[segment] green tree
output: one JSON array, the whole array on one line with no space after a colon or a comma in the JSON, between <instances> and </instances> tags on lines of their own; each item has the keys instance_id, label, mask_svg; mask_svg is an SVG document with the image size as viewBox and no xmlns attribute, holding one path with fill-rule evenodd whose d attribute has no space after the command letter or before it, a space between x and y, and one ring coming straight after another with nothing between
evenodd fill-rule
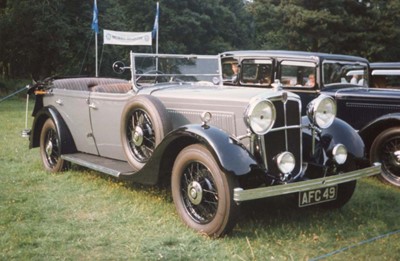
<instances>
[{"instance_id":1,"label":"green tree","mask_svg":"<svg viewBox=\"0 0 400 261\"><path fill-rule=\"evenodd\" d=\"M368 16L372 18L362 26L366 31L365 38L360 43L364 52L363 55L372 61L391 61L396 62L400 61L400 1L396 0L376 0L372 1L369 1Z\"/></svg>"},{"instance_id":2,"label":"green tree","mask_svg":"<svg viewBox=\"0 0 400 261\"><path fill-rule=\"evenodd\" d=\"M345 37L346 29L349 25L348 12L343 4L344 0L319 1L297 0L284 0L280 1L272 0L260 0L253 3L250 7L250 11L255 16L256 30L256 42L259 47L267 49L283 49L313 51L323 51L330 50L334 51L336 45Z\"/></svg>"},{"instance_id":3,"label":"green tree","mask_svg":"<svg viewBox=\"0 0 400 261\"><path fill-rule=\"evenodd\" d=\"M400 11L400 3L396 0L332 0L328 1L306 0L254 0L249 6L249 11L253 14L255 21L255 29L256 35L254 39L257 49L280 49L313 51L359 55L374 60L400 60L399 45L400 29L398 15Z\"/></svg>"},{"instance_id":4,"label":"green tree","mask_svg":"<svg viewBox=\"0 0 400 261\"><path fill-rule=\"evenodd\" d=\"M37 79L56 74L77 74L94 75L94 34L90 27L92 18L93 2L77 0L19 0L7 1L3 0L0 4L0 33L1 39L8 39L0 42L0 64L10 65L11 71L10 76L14 78L29 77ZM250 47L252 31L250 30L251 20L241 0L201 0L165 0L160 2L160 11L159 52L182 53L215 54L224 50ZM154 24L156 1L130 0L98 0L99 28L124 31L151 31ZM120 59L124 60L128 59L129 50L148 52L154 52L154 43L153 48L139 47L102 46L102 30L100 30L99 38L99 58L101 62L101 72L109 73L110 63Z\"/></svg>"},{"instance_id":5,"label":"green tree","mask_svg":"<svg viewBox=\"0 0 400 261\"><path fill-rule=\"evenodd\" d=\"M80 29L82 7L89 7L78 0L65 1L57 0L42 0L38 1L22 0L17 1L8 1L2 11L2 15L0 19L0 30L2 39L6 39L0 47L1 53L0 60L5 64L9 64L11 69L11 77L16 78L20 77L38 79L50 74L62 73L68 71L76 61L76 55L81 47L82 32Z\"/></svg>"},{"instance_id":6,"label":"green tree","mask_svg":"<svg viewBox=\"0 0 400 261\"><path fill-rule=\"evenodd\" d=\"M215 54L224 51L236 49L280 49L314 51L359 55L374 61L400 61L400 0L332 0L328 1L304 0L160 0L159 39L159 53L182 53ZM93 1L69 0L0 0L0 73L15 78L31 78L38 79L52 75L94 75L95 65L94 34L90 27L92 19ZM102 29L139 32L152 30L155 16L156 0L147 1L139 0L98 0L100 34L98 36L99 43L100 75L109 75L111 71L111 64L118 59L129 63L129 51L142 52L155 52L155 40L152 47L130 46L102 46Z\"/></svg>"}]
</instances>

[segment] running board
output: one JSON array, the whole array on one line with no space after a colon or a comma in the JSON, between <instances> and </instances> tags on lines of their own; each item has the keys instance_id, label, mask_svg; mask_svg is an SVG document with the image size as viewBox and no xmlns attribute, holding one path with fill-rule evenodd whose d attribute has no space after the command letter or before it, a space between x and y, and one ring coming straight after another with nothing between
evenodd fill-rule
<instances>
[{"instance_id":1,"label":"running board","mask_svg":"<svg viewBox=\"0 0 400 261\"><path fill-rule=\"evenodd\" d=\"M71 154L64 154L60 157L65 160L91 169L97 171L116 177L120 177L122 175L131 175L135 173L135 170L127 162L118 160L101 157L99 156L82 153L75 153Z\"/></svg>"}]
</instances>

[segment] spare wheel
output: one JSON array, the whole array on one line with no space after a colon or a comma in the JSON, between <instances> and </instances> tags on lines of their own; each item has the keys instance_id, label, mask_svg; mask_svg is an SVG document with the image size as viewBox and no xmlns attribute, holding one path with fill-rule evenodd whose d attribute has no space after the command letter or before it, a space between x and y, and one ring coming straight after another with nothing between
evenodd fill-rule
<instances>
[{"instance_id":1,"label":"spare wheel","mask_svg":"<svg viewBox=\"0 0 400 261\"><path fill-rule=\"evenodd\" d=\"M150 158L158 144L159 144L167 133L172 129L168 114L164 106L158 98L148 95L139 95L131 99L125 107L122 114L121 125L121 136L124 152L130 165L137 170L140 170Z\"/></svg>"}]
</instances>

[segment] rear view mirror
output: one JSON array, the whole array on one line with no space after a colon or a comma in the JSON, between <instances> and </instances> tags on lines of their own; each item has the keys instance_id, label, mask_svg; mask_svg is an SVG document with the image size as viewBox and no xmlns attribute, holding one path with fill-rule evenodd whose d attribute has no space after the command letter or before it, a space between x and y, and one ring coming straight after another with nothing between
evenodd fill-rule
<instances>
[{"instance_id":1,"label":"rear view mirror","mask_svg":"<svg viewBox=\"0 0 400 261\"><path fill-rule=\"evenodd\" d=\"M120 74L124 73L124 72L126 68L124 63L120 61L116 61L118 62L114 62L112 66L113 70L115 73Z\"/></svg>"}]
</instances>

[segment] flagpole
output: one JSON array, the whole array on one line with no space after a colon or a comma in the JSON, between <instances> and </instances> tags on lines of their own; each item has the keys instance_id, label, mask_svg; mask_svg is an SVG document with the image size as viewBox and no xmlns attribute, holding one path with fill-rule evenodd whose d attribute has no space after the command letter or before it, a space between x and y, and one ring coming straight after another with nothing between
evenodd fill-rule
<instances>
[{"instance_id":1,"label":"flagpole","mask_svg":"<svg viewBox=\"0 0 400 261\"><path fill-rule=\"evenodd\" d=\"M158 46L159 28L159 2L157 2L156 10L156 14L153 28L152 35L153 40L155 36L156 39L156 71L158 71Z\"/></svg>"},{"instance_id":2,"label":"flagpole","mask_svg":"<svg viewBox=\"0 0 400 261\"><path fill-rule=\"evenodd\" d=\"M98 35L99 31L98 26L98 13L97 4L97 0L94 0L93 11L93 15L92 26L91 26L94 31L95 35L95 74L97 78L99 76L98 67Z\"/></svg>"},{"instance_id":3,"label":"flagpole","mask_svg":"<svg viewBox=\"0 0 400 261\"><path fill-rule=\"evenodd\" d=\"M99 76L98 69L98 35L95 31L95 64L96 62L95 66L96 76L97 77Z\"/></svg>"},{"instance_id":4,"label":"flagpole","mask_svg":"<svg viewBox=\"0 0 400 261\"><path fill-rule=\"evenodd\" d=\"M95 59L96 67L95 65L96 77L100 76L99 75L98 70L98 28L96 32L95 30ZM97 2L97 0L95 0L96 10L97 14L95 15L97 15L97 19L98 19Z\"/></svg>"},{"instance_id":5,"label":"flagpole","mask_svg":"<svg viewBox=\"0 0 400 261\"><path fill-rule=\"evenodd\" d=\"M159 18L158 16L157 24L156 39L156 53L158 56L158 46L159 30ZM159 2L157 2L157 14L159 17Z\"/></svg>"}]
</instances>

